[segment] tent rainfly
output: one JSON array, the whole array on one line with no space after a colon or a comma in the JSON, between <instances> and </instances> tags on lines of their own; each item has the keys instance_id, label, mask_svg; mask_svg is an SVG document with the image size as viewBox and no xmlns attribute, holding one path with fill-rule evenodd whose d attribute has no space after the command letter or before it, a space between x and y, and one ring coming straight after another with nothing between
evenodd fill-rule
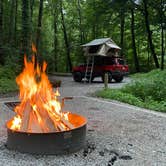
<instances>
[{"instance_id":1,"label":"tent rainfly","mask_svg":"<svg viewBox=\"0 0 166 166\"><path fill-rule=\"evenodd\" d=\"M118 52L122 49L110 38L102 38L100 39L96 39L86 44L82 45L84 51L84 55L87 56L118 56Z\"/></svg>"}]
</instances>

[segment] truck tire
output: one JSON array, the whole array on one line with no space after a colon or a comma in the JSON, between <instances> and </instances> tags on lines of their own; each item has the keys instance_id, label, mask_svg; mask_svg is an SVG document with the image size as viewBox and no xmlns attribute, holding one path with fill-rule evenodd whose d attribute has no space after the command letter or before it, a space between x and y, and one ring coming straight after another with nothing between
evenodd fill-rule
<instances>
[{"instance_id":1,"label":"truck tire","mask_svg":"<svg viewBox=\"0 0 166 166\"><path fill-rule=\"evenodd\" d=\"M123 76L115 76L114 79L116 82L121 82L123 80Z\"/></svg>"},{"instance_id":2,"label":"truck tire","mask_svg":"<svg viewBox=\"0 0 166 166\"><path fill-rule=\"evenodd\" d=\"M81 82L82 80L82 76L80 72L74 72L73 74L73 78L75 82Z\"/></svg>"},{"instance_id":3,"label":"truck tire","mask_svg":"<svg viewBox=\"0 0 166 166\"><path fill-rule=\"evenodd\" d=\"M112 74L110 72L105 72L102 76L102 80L104 83L104 77L105 73L109 74L108 75L108 83L111 83L112 79Z\"/></svg>"}]
</instances>

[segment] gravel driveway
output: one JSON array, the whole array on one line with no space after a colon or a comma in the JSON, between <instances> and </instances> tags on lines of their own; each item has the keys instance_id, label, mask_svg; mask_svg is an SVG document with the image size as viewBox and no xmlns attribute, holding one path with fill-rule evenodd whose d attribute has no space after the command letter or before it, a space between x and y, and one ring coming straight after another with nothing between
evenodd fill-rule
<instances>
[{"instance_id":1,"label":"gravel driveway","mask_svg":"<svg viewBox=\"0 0 166 166\"><path fill-rule=\"evenodd\" d=\"M83 81L81 83L75 82L73 81L72 77L70 77L50 76L50 79L55 79L63 81L61 86L60 91L63 96L89 96L89 95L97 90L102 89L104 86L103 81L102 83L101 78L95 78L95 80L90 84ZM130 82L131 82L131 79L129 77L125 77L123 81L120 83L115 83L113 80L111 84L110 82L108 85L109 88L119 88L125 85Z\"/></svg>"},{"instance_id":2,"label":"gravel driveway","mask_svg":"<svg viewBox=\"0 0 166 166\"><path fill-rule=\"evenodd\" d=\"M89 92L92 92L103 87L103 84L98 82L92 84L74 83L71 77L58 77L63 81L62 86L60 89L62 96L74 96L73 101L67 101L64 109L84 115L88 119L86 144L85 148L76 153L61 156L53 155L46 156L44 155L36 155L24 154L6 149L5 145L6 139L6 133L5 122L12 116L13 112L6 107L3 103L6 101L13 101L17 99L17 97L7 98L0 99L0 107L1 111L0 116L0 165L8 166L43 166L47 165L54 166L127 166L166 166L166 115L161 113L156 113L154 112L118 102L89 97ZM122 83L118 84L112 83L108 85L112 87L119 87L124 85L130 81L127 77Z\"/></svg>"}]
</instances>

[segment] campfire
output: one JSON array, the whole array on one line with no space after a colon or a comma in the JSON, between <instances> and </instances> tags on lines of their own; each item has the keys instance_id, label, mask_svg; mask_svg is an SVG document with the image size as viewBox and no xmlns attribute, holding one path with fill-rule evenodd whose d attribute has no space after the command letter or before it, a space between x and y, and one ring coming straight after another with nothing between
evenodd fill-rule
<instances>
[{"instance_id":1,"label":"campfire","mask_svg":"<svg viewBox=\"0 0 166 166\"><path fill-rule=\"evenodd\" d=\"M46 74L46 69L47 65L45 61L41 66L35 62L35 56L32 56L31 62L27 60L26 55L24 58L24 68L22 72L16 79L18 85L20 90L20 104L14 108L16 115L12 119L7 122L8 136L7 145L9 149L14 149L25 152L43 153L50 154L54 153L56 154L67 148L69 152L70 150L76 142L78 147L74 147L75 150L83 146L85 138L86 120L85 118L81 116L67 111L63 112L62 109L64 106L64 99L60 99L60 94L57 89L55 93L50 82ZM42 149L37 141L41 142L42 138L44 143L47 139L47 143ZM34 143L33 136L39 135L38 139ZM56 137L60 138L58 133L62 134L62 139L57 141ZM71 139L66 147L66 139ZM76 134L78 138L76 138L72 138ZM24 135L25 139L24 141L22 137ZM79 133L79 138L78 135L78 130L80 130ZM51 142L51 148L49 144L49 142ZM52 134L52 139L49 134ZM30 135L32 136L32 141L31 139ZM80 145L77 144L80 142ZM79 129L83 129L82 131ZM29 150L29 146L31 147Z\"/></svg>"},{"instance_id":2,"label":"campfire","mask_svg":"<svg viewBox=\"0 0 166 166\"><path fill-rule=\"evenodd\" d=\"M58 99L60 95L58 91L58 89L54 94L53 89L45 72L47 64L44 62L41 68L37 63L37 67L35 69L35 59L36 58L32 57L32 61L28 62L25 56L24 59L24 63L25 67L23 71L16 79L17 84L19 85L20 91L20 97L21 103L13 110L16 112L16 116L13 119L8 122L8 126L10 129L24 132L35 133L42 133L62 131L66 131L74 128L77 127L76 125L71 123L68 117L70 113L68 112L66 113L61 110L63 103L61 104Z\"/></svg>"}]
</instances>

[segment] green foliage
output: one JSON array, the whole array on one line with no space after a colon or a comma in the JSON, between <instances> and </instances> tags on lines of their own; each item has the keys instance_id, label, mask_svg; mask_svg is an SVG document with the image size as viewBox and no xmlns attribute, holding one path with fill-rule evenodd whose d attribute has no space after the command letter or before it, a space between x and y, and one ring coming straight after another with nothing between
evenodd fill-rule
<instances>
[{"instance_id":1,"label":"green foliage","mask_svg":"<svg viewBox=\"0 0 166 166\"><path fill-rule=\"evenodd\" d=\"M4 66L6 67L0 67L0 93L4 93L14 91L16 91L18 88L15 81L16 74L15 74L14 70L11 69L11 68Z\"/></svg>"},{"instance_id":2,"label":"green foliage","mask_svg":"<svg viewBox=\"0 0 166 166\"><path fill-rule=\"evenodd\" d=\"M12 71L12 69L5 66L6 67L0 67L0 78L14 79L15 77L15 73L13 69Z\"/></svg>"},{"instance_id":3,"label":"green foliage","mask_svg":"<svg viewBox=\"0 0 166 166\"><path fill-rule=\"evenodd\" d=\"M130 85L127 85L126 87L122 89L123 92L130 93L135 96L141 98L144 102L148 96L149 97L153 100L161 101L166 99L166 88L165 84L166 74L166 70L162 71L158 70L154 70L146 74L140 74L133 77L137 77L134 82Z\"/></svg>"},{"instance_id":4,"label":"green foliage","mask_svg":"<svg viewBox=\"0 0 166 166\"><path fill-rule=\"evenodd\" d=\"M124 102L141 107L142 107L158 111L161 111L166 112L166 89L165 85L166 75L166 70L162 71L158 70L154 70L150 72L145 74L136 74L131 77L135 80L133 82L127 85L123 88L117 90L113 89L101 90L103 91L96 92L96 95L100 97L108 98L121 101Z\"/></svg>"},{"instance_id":5,"label":"green foliage","mask_svg":"<svg viewBox=\"0 0 166 166\"><path fill-rule=\"evenodd\" d=\"M14 80L13 80L6 78L0 78L0 93L3 93L10 92L18 90L18 88Z\"/></svg>"},{"instance_id":6,"label":"green foliage","mask_svg":"<svg viewBox=\"0 0 166 166\"><path fill-rule=\"evenodd\" d=\"M81 45L95 38L110 37L119 45L121 41L120 28L121 21L120 12L123 8L125 18L124 41L124 45L123 52L127 62L129 65L131 73L135 72L135 68L134 64L131 35L131 1L123 0L109 0L105 1L101 0L76 0L74 1L63 1L63 8L66 27L70 50L70 54L73 65L77 65L84 61L83 53ZM22 64L23 54L25 52L30 52L29 47L32 41L35 42L37 29L39 6L39 1L20 0L14 3L8 0L9 1L3 1L3 11L2 15L3 19L3 25L0 25L3 27L2 36L2 54L5 59L5 64L10 63L10 66L14 66L18 72L19 68ZM51 72L55 70L55 66L57 66L59 72L65 72L66 68L66 49L63 34L63 30L59 6L59 0L48 0L44 2L40 42L38 50L40 54L48 63L48 70ZM135 37L138 57L141 71L149 71L154 68L153 58L150 54L149 45L147 41L147 36L144 16L143 13L143 3L140 3L134 7L135 13ZM163 14L163 21L166 16L162 12L162 5L156 0L148 0L149 22L152 33L152 37L155 49L155 51L159 59L161 52L161 15ZM56 22L57 28L56 35L54 32L54 21ZM55 35L57 38L57 44L54 45ZM20 64L15 67L14 64ZM54 17L54 12L57 15Z\"/></svg>"}]
</instances>

